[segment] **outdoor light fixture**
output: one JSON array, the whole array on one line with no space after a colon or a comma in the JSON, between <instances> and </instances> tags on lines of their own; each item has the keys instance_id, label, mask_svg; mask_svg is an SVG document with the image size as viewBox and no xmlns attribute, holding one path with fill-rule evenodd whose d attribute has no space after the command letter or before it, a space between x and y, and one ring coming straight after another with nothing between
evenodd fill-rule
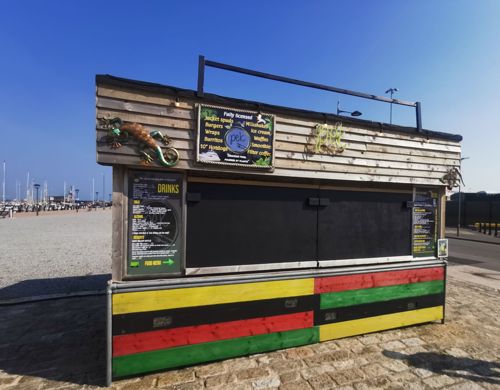
<instances>
[{"instance_id":1,"label":"outdoor light fixture","mask_svg":"<svg viewBox=\"0 0 500 390\"><path fill-rule=\"evenodd\" d=\"M337 104L337 115L339 115L343 113L349 114L354 117L358 117L362 115L362 113L361 112L356 110L356 111L351 112L343 110L342 111L339 107L340 101L338 101Z\"/></svg>"},{"instance_id":2,"label":"outdoor light fixture","mask_svg":"<svg viewBox=\"0 0 500 390\"><path fill-rule=\"evenodd\" d=\"M399 91L398 88L390 88L385 91L386 95L388 93L390 93L390 98L393 99L393 95L394 93ZM390 104L390 124L392 124L392 101Z\"/></svg>"}]
</instances>

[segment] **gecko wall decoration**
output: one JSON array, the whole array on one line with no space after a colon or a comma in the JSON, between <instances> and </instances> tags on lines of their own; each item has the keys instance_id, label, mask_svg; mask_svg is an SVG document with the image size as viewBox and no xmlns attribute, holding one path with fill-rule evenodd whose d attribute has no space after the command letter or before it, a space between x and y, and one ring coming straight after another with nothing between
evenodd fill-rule
<instances>
[{"instance_id":1,"label":"gecko wall decoration","mask_svg":"<svg viewBox=\"0 0 500 390\"><path fill-rule=\"evenodd\" d=\"M179 162L179 153L174 147L168 147L163 151L160 145L156 144L158 140L165 146L170 145L171 140L168 136L164 135L159 131L154 131L148 132L144 126L138 123L124 122L118 117L113 118L98 118L101 126L109 131L106 137L107 144L113 149L117 149L121 147L132 138L139 142L139 153L144 164L148 165L152 163L155 158L146 150L150 150L155 153L157 162L161 165L167 167L173 167Z\"/></svg>"},{"instance_id":2,"label":"gecko wall decoration","mask_svg":"<svg viewBox=\"0 0 500 390\"><path fill-rule=\"evenodd\" d=\"M335 125L317 124L315 128L311 133L309 138L306 152L309 154L319 153L330 154L336 154L341 153L345 150L347 146L342 140L344 133L341 122L337 122Z\"/></svg>"},{"instance_id":3,"label":"gecko wall decoration","mask_svg":"<svg viewBox=\"0 0 500 390\"><path fill-rule=\"evenodd\" d=\"M456 167L452 167L447 170L447 171L443 176L443 177L439 179L442 183L447 185L448 190L452 190L455 187L459 186L460 182L465 185L461 174L458 168Z\"/></svg>"}]
</instances>

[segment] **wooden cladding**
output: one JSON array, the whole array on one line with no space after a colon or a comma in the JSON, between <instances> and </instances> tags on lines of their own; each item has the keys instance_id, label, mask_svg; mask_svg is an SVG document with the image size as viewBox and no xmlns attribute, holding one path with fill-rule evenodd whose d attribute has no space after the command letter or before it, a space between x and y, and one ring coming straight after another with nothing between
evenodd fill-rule
<instances>
[{"instance_id":1,"label":"wooden cladding","mask_svg":"<svg viewBox=\"0 0 500 390\"><path fill-rule=\"evenodd\" d=\"M234 302L247 301L313 294L314 288L314 283L313 279L293 279L286 281L280 281L258 282L245 284L231 285L209 286L194 288L136 292L129 293L115 296L113 302L113 314L121 314L135 312L170 309L184 307L188 307L204 305L213 305Z\"/></svg>"},{"instance_id":2,"label":"wooden cladding","mask_svg":"<svg viewBox=\"0 0 500 390\"><path fill-rule=\"evenodd\" d=\"M125 121L138 122L151 130L158 130L172 138L171 146L179 150L180 160L175 169L194 171L216 171L297 178L322 179L427 185L443 185L439 180L452 167L459 166L460 144L452 140L429 138L424 134L411 134L381 131L373 127L363 128L351 125L343 125L342 143L346 145L345 151L336 154L314 153L314 138L317 122L296 116L276 114L275 139L275 168L273 172L266 172L243 168L216 167L195 163L197 122L196 105L194 99L178 98L171 96L113 86L97 85L97 118L118 116ZM136 166L141 164L136 142L132 140L121 148L113 149L104 141L108 131L100 127L97 121L97 162L104 164ZM212 103L208 99L202 103Z\"/></svg>"},{"instance_id":3,"label":"wooden cladding","mask_svg":"<svg viewBox=\"0 0 500 390\"><path fill-rule=\"evenodd\" d=\"M435 267L376 272L361 272L357 274L274 281L233 284L121 293L116 291L112 297L112 370L114 378L129 376L216 360L315 343L322 341L443 319L445 293L445 267Z\"/></svg>"}]
</instances>

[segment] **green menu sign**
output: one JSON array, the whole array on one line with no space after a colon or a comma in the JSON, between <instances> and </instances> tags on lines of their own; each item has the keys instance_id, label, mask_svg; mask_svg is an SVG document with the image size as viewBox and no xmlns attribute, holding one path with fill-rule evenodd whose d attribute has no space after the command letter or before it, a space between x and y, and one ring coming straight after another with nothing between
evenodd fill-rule
<instances>
[{"instance_id":1,"label":"green menu sign","mask_svg":"<svg viewBox=\"0 0 500 390\"><path fill-rule=\"evenodd\" d=\"M212 164L242 166L257 168L272 168L273 164L274 128L274 116L272 115L213 106L200 105L198 116L199 122L197 152L197 162Z\"/></svg>"},{"instance_id":2,"label":"green menu sign","mask_svg":"<svg viewBox=\"0 0 500 390\"><path fill-rule=\"evenodd\" d=\"M138 275L175 274L180 273L182 260L182 246L183 242L182 231L182 188L183 176L178 174L159 172L137 171L129 171L128 182L128 233L127 274L131 276Z\"/></svg>"}]
</instances>

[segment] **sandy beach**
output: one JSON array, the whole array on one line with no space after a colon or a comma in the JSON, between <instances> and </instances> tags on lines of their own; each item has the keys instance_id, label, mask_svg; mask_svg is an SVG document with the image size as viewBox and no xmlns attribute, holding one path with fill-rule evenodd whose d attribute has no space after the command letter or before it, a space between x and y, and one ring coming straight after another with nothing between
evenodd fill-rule
<instances>
[{"instance_id":1,"label":"sandy beach","mask_svg":"<svg viewBox=\"0 0 500 390\"><path fill-rule=\"evenodd\" d=\"M111 270L111 209L98 209L94 211L80 210L77 214L75 210L44 212L38 216L34 213L19 213L12 219L0 219L0 261L3 267L0 277L0 300L41 295L100 290L104 289Z\"/></svg>"}]
</instances>

